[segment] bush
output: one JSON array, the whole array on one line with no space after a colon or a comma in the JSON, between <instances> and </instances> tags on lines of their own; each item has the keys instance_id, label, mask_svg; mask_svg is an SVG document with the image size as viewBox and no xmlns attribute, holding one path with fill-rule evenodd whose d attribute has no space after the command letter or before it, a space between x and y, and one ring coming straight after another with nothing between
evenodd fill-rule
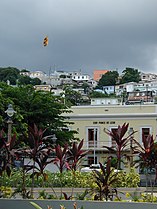
<instances>
[{"instance_id":1,"label":"bush","mask_svg":"<svg viewBox=\"0 0 157 209\"><path fill-rule=\"evenodd\" d=\"M92 188L95 186L92 172L82 173L78 171L77 170L74 174L72 171L67 171L62 174L61 175L58 171L57 173L45 172L49 175L47 181L44 181L42 175L37 178L35 178L34 186L37 187L69 187ZM138 187L140 180L140 175L136 173L134 169L130 169L132 170L128 173L124 171L120 171L118 174L118 182L112 186L117 187ZM22 181L23 177L22 172L21 170L13 170L10 177L9 177L3 173L3 176L0 176L0 184L1 186L14 187L16 188L22 185ZM28 172L25 176L25 186L27 187L31 187L32 181Z\"/></svg>"},{"instance_id":2,"label":"bush","mask_svg":"<svg viewBox=\"0 0 157 209\"><path fill-rule=\"evenodd\" d=\"M118 177L119 179L118 184L114 185L116 187L127 187L129 188L134 187L138 187L138 186L140 182L140 175L137 173L136 172L134 168L132 168L129 173L124 172L126 171L121 171L118 173Z\"/></svg>"},{"instance_id":3,"label":"bush","mask_svg":"<svg viewBox=\"0 0 157 209\"><path fill-rule=\"evenodd\" d=\"M75 174L71 171L67 171L62 174L60 174L58 171L57 173L45 172L48 174L48 178L47 181L43 181L43 177L41 176L40 176L37 178L35 178L34 186L37 187L62 187L83 187L81 188L91 187L93 183L92 177L92 173L82 173L78 171L75 172ZM2 186L13 187L17 188L18 187L22 184L23 174L22 175L22 170L18 169L20 170L13 170L10 177L8 177L4 172L2 176L0 176L0 185ZM32 181L30 177L31 174L27 173L24 178L25 178L25 187L31 187Z\"/></svg>"}]
</instances>

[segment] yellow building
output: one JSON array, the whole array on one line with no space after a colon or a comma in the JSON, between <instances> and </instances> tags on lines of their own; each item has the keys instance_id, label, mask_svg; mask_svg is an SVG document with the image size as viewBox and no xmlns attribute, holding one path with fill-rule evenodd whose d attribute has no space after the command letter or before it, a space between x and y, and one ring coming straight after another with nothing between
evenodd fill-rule
<instances>
[{"instance_id":1,"label":"yellow building","mask_svg":"<svg viewBox=\"0 0 157 209\"><path fill-rule=\"evenodd\" d=\"M107 130L116 129L118 125L122 125L125 123L129 123L128 133L130 129L131 130L138 131L134 135L135 139L142 144L142 133L146 136L152 133L155 139L157 132L157 105L123 105L107 106L101 105L103 106L71 106L72 113L67 114L70 118L69 120L74 123L69 128L77 131L76 137L80 139L84 139L84 149L90 150L90 151L87 157L87 164L89 165L93 163L104 162L107 151L108 150L102 146L114 146L112 139L104 131L104 129L109 129Z\"/></svg>"}]
</instances>

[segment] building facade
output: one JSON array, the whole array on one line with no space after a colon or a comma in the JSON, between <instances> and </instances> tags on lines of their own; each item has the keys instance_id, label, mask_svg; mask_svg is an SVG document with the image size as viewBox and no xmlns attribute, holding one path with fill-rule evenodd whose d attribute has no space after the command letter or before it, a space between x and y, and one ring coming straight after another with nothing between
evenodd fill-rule
<instances>
[{"instance_id":1,"label":"building facade","mask_svg":"<svg viewBox=\"0 0 157 209\"><path fill-rule=\"evenodd\" d=\"M75 136L80 139L84 139L84 150L90 150L86 160L86 165L89 165L93 163L97 163L101 162L104 163L106 158L108 155L108 150L103 146L115 146L114 141L113 143L112 138L107 135L104 130L106 129L110 130L117 129L118 125L122 126L125 123L129 123L129 127L128 134L130 129L138 132L134 133L134 138L142 145L142 133L146 136L151 133L155 139L157 132L157 105L120 105L112 106L114 105L107 106L103 105L101 106L74 106L71 108L72 112L68 114L70 122L74 122L69 128L78 132Z\"/></svg>"}]
</instances>

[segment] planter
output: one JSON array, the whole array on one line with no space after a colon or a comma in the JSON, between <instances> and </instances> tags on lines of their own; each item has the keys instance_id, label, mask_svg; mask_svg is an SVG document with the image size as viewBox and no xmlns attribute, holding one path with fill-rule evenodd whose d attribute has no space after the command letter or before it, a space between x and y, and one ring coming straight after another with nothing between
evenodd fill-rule
<instances>
[{"instance_id":1,"label":"planter","mask_svg":"<svg viewBox=\"0 0 157 209\"><path fill-rule=\"evenodd\" d=\"M142 209L155 209L157 208L157 204L153 203L144 203L126 202L111 202L93 201L73 201L61 200L63 201L57 200L26 200L8 199L0 199L0 209L36 209L29 203L32 201L40 205L43 209L47 209L47 207L48 205L52 207L52 209L60 209L60 205L64 205L67 209L73 209L73 203L76 202L79 208L83 205L84 209L97 209L95 208L101 209L105 209L103 208L110 209L137 209L135 208Z\"/></svg>"}]
</instances>

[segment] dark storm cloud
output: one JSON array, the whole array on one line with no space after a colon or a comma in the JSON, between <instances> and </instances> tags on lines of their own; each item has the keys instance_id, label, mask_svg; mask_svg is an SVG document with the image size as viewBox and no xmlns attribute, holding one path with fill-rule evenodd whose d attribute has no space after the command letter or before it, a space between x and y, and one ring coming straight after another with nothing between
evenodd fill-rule
<instances>
[{"instance_id":1,"label":"dark storm cloud","mask_svg":"<svg viewBox=\"0 0 157 209\"><path fill-rule=\"evenodd\" d=\"M1 28L0 37L0 66L13 66L21 68L26 68L30 70L39 70L48 71L51 66L56 65L64 70L76 70L82 69L82 71L91 74L95 68L101 69L105 68L112 69L117 68L121 70L128 66L138 68L142 71L157 73L157 15L156 11L157 5L157 0L89 0L39 0L0 0L0 24ZM49 45L45 49L42 45L42 41L45 35L49 35Z\"/></svg>"}]
</instances>

